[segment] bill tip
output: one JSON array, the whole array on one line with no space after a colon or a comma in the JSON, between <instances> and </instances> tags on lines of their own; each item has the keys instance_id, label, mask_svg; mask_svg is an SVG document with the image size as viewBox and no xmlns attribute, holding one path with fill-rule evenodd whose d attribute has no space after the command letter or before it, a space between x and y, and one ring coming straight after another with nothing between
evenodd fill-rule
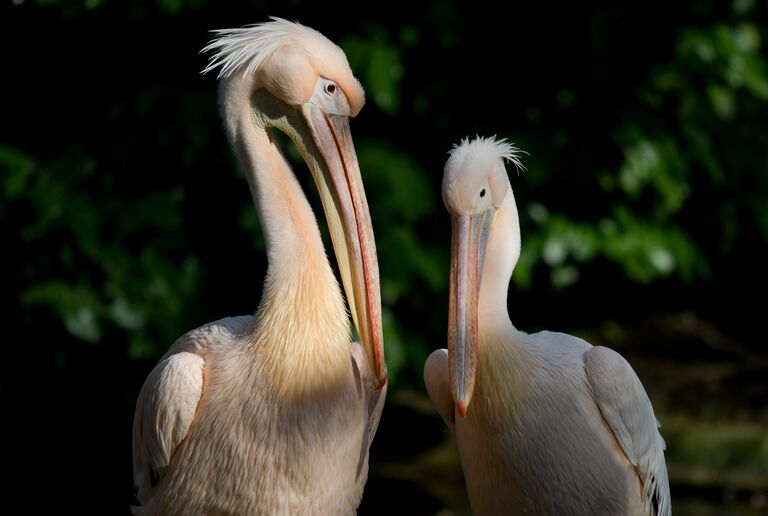
<instances>
[{"instance_id":1,"label":"bill tip","mask_svg":"<svg viewBox=\"0 0 768 516\"><path fill-rule=\"evenodd\" d=\"M385 372L383 376L377 382L376 381L374 386L376 390L379 390L385 386L388 380L388 376L386 372Z\"/></svg>"}]
</instances>

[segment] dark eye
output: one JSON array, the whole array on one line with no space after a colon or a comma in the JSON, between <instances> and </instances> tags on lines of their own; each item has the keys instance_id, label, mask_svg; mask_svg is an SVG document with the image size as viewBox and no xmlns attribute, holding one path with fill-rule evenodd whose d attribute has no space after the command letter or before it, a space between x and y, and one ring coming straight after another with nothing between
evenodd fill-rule
<instances>
[{"instance_id":1,"label":"dark eye","mask_svg":"<svg viewBox=\"0 0 768 516\"><path fill-rule=\"evenodd\" d=\"M332 95L335 93L336 89L336 85L332 83L328 83L330 84L327 84L325 89L328 94Z\"/></svg>"},{"instance_id":2,"label":"dark eye","mask_svg":"<svg viewBox=\"0 0 768 516\"><path fill-rule=\"evenodd\" d=\"M486 190L484 189L483 188L480 192L480 197L484 197L486 193Z\"/></svg>"}]
</instances>

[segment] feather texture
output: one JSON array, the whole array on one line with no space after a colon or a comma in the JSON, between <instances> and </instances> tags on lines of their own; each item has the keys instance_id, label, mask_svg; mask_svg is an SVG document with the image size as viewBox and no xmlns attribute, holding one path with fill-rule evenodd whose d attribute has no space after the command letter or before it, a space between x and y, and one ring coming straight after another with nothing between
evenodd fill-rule
<instances>
[{"instance_id":1,"label":"feather texture","mask_svg":"<svg viewBox=\"0 0 768 516\"><path fill-rule=\"evenodd\" d=\"M227 133L247 176L265 236L269 266L256 316L226 319L194 330L177 341L147 379L138 400L134 426L135 481L141 506L133 509L136 514L351 514L359 504L367 475L368 448L375 433L386 390L374 390L372 367L358 344L350 342L349 315L322 242L316 219L299 183L264 124L265 110L275 115L270 126L294 135L297 146L305 141L299 136L304 110L293 107L307 101L321 76L337 83L348 97L350 110L362 107L363 94L340 49L316 31L278 18L264 24L217 32L217 37L205 50L213 53L206 71L220 69L220 99ZM309 157L310 167L318 165L318 156Z\"/></svg>"},{"instance_id":2,"label":"feather texture","mask_svg":"<svg viewBox=\"0 0 768 516\"><path fill-rule=\"evenodd\" d=\"M454 145L449 153L449 158L445 167L446 171L457 169L463 167L465 163L472 163L503 160L513 164L520 171L525 171L526 169L520 158L521 154L528 154L519 149L512 143L503 138L499 140L496 136L482 137L478 135L474 139L466 138L462 139L460 143Z\"/></svg>"},{"instance_id":3,"label":"feather texture","mask_svg":"<svg viewBox=\"0 0 768 516\"><path fill-rule=\"evenodd\" d=\"M286 61L306 60L314 71L316 77L322 77L337 82L347 97L354 117L363 106L365 101L364 91L359 81L353 75L344 52L335 44L319 32L296 22L292 22L272 16L271 21L238 28L214 30L215 37L201 52L211 54L207 65L202 73L208 73L218 69L218 78L225 79L237 76L256 77L267 68L272 57L277 55L281 50L288 49L291 57L287 58L281 54L281 62L273 65L278 67L278 71L285 75L284 65ZM274 80L280 73L276 73L275 69L269 69L262 79ZM262 82L257 81L257 86L262 86ZM307 70L301 70L305 77ZM307 95L302 101L309 100Z\"/></svg>"},{"instance_id":4,"label":"feather texture","mask_svg":"<svg viewBox=\"0 0 768 516\"><path fill-rule=\"evenodd\" d=\"M606 422L615 436L628 460L634 465L643 484L643 503L650 514L655 501L658 516L669 516L671 512L668 478L664 457L665 444L658 430L659 425L648 397L639 379L625 359L611 349L597 346L585 354L585 367L595 400Z\"/></svg>"},{"instance_id":5,"label":"feather texture","mask_svg":"<svg viewBox=\"0 0 768 516\"><path fill-rule=\"evenodd\" d=\"M484 263L475 259L467 269L482 266L477 305L477 359L474 393L465 417L459 417L450 388L449 357L445 350L434 351L425 365L425 381L430 398L444 420L455 433L473 513L480 514L508 514L575 515L616 514L636 516L667 516L672 513L662 440L650 402L636 374L622 357L607 348L595 348L581 339L561 333L544 331L532 335L515 329L507 311L509 282L519 255L521 241L517 207L502 160L519 164L519 150L504 140L477 137L473 140L465 139L450 152L443 179L443 198L453 218L472 217L493 209L495 218L484 249ZM452 281L451 296L472 295L472 287L463 291ZM458 246L454 244L453 259L456 264Z\"/></svg>"}]
</instances>

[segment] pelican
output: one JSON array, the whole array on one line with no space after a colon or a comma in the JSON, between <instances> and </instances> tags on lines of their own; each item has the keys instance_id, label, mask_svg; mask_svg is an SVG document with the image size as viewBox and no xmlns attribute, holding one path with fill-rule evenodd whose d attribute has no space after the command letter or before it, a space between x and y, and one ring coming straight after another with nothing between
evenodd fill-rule
<instances>
[{"instance_id":1,"label":"pelican","mask_svg":"<svg viewBox=\"0 0 768 516\"><path fill-rule=\"evenodd\" d=\"M504 140L478 137L454 147L445 166L441 195L452 219L452 255L450 277L448 348L432 352L425 365L425 383L434 406L456 437L472 509L475 514L612 515L669 515L671 511L663 442L650 401L633 369L618 353L566 334L545 331L531 335L515 329L507 312L507 288L520 252L520 229L514 196L505 169L505 160L521 167L518 150Z\"/></svg>"},{"instance_id":2,"label":"pelican","mask_svg":"<svg viewBox=\"0 0 768 516\"><path fill-rule=\"evenodd\" d=\"M378 266L367 202L349 127L349 118L359 114L365 96L341 49L314 29L274 17L264 24L220 31L204 50L213 53L205 72L219 69L219 95L225 130L246 175L265 236L268 264L261 300L255 315L222 319L189 332L176 341L146 379L138 398L133 429L134 478L139 503L136 514L351 514L359 504L368 473L368 447L375 433L386 392L387 374L383 355ZM289 136L307 163L320 194L349 307L361 342L352 342L350 324L340 289L327 259L315 217L303 191L269 131L280 130Z\"/></svg>"}]
</instances>

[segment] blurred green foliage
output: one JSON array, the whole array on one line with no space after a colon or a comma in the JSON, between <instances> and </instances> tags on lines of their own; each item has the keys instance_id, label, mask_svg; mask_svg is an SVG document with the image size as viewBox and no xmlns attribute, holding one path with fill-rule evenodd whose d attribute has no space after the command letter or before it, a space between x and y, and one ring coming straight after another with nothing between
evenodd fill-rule
<instances>
[{"instance_id":1,"label":"blurred green foliage","mask_svg":"<svg viewBox=\"0 0 768 516\"><path fill-rule=\"evenodd\" d=\"M550 279L555 286L566 287L579 279L579 269L602 255L622 268L629 279L645 284L674 274L687 284L698 278L706 280L713 271L707 251L726 254L734 247L739 227L752 225L739 217L756 221L763 241L768 238L765 232L768 182L768 154L764 148L768 138L768 127L759 121L768 117L768 60L758 27L752 22L735 18L731 25L719 23L706 28L685 28L675 42L674 57L667 63L656 65L636 90L640 106L647 113L662 112L668 115L655 118L646 115L623 123L612 131L624 158L618 167L602 171L597 179L602 190L611 197L599 220L576 221L566 215L551 214L540 204L529 205L529 214L541 230L524 249L516 278L519 286L530 285L530 269L541 262L551 269ZM686 211L701 209L720 214L703 235L690 222L697 217ZM752 191L744 210L737 207L741 196L727 193ZM733 9L748 18L752 8L736 2ZM716 249L705 249L714 232L721 239ZM717 189L723 189L724 195L712 198ZM701 218L710 222L711 216L701 212Z\"/></svg>"},{"instance_id":2,"label":"blurred green foliage","mask_svg":"<svg viewBox=\"0 0 768 516\"><path fill-rule=\"evenodd\" d=\"M669 425L671 471L707 465L765 475L765 349L762 324L768 245L768 2L757 0L622 3L392 2L366 12L358 2L160 0L137 2L106 0L14 0L0 6L5 95L0 98L0 296L6 329L0 391L10 404L11 421L29 442L17 476L50 488L50 508L83 488L71 464L87 464L94 488L81 513L115 513L101 505L130 497L130 422L137 391L155 361L179 335L212 319L255 312L266 265L264 243L245 181L222 133L213 76L199 76L207 58L198 54L214 29L260 22L275 14L314 27L342 45L369 101L351 125L374 224L380 267L384 335L393 399L422 388L422 368L429 351L445 345L450 226L440 195L441 172L450 147L466 135L500 135L525 150L526 174L509 173L521 219L522 251L510 289L510 315L519 328L569 331L612 346L632 360L658 409L691 417ZM283 147L318 214L315 188L294 147L283 137ZM376 442L402 438L398 424L385 419ZM83 458L83 451L107 435L114 441ZM710 362L719 364L730 376L710 379ZM25 400L35 388L43 392L35 402ZM423 433L439 434L439 420ZM643 353L651 365L640 369ZM747 421L730 429L729 420Z\"/></svg>"},{"instance_id":3,"label":"blurred green foliage","mask_svg":"<svg viewBox=\"0 0 768 516\"><path fill-rule=\"evenodd\" d=\"M439 180L445 151L463 134L492 130L522 143L531 155L525 160L530 172L512 179L522 214L523 250L513 281L516 289L568 291L586 277L599 278L607 263L629 282L647 285L667 277L681 285L707 285L745 240L768 238L767 166L768 65L765 22L756 13L765 11L757 2L737 1L713 23L670 23L675 32L654 50L657 58L632 75L637 78L615 101L583 103L587 85L569 80L549 86L552 98L519 99L515 106L525 117L491 109L476 94L477 69L461 70L463 55L479 51L488 35L463 34L456 6L428 5L424 24L404 25L367 19L341 27L314 23L340 43L366 89L369 103L354 128L374 221L380 260L387 351L395 384L404 370L413 383L429 350L441 343L448 272L448 223L439 199ZM57 145L28 145L32 133L6 134L0 153L3 172L0 209L8 243L36 250L25 253L5 250L3 258L21 268L17 299L24 308L46 307L73 338L98 345L105 337L122 338L130 358L158 357L181 332L203 321L205 294L218 289L214 264L227 263L223 254L213 260L190 221L189 212L223 205L236 189L246 192L246 184L236 176L215 115L214 79L191 80L204 59L192 60L207 34L179 37L187 70L175 65L149 81L141 78L181 55L162 51L146 71L134 69L133 90L103 91L101 103L128 142L88 140L89 131L76 131L87 140L64 139ZM192 16L194 28L206 6L203 1L164 0L131 8L94 0L79 2L38 1L48 19L98 20L126 13L130 18L117 29L128 32L141 20ZM263 243L252 207L243 193L235 220L210 215L210 224L232 225L230 247L244 249L263 271ZM133 176L118 155L144 152L147 171ZM423 62L425 54L451 52L458 69L445 67L445 56L431 67ZM212 190L201 208L202 186L230 175L225 188ZM590 116L595 109L617 110L586 125L573 118ZM239 311L254 309L259 293L254 283L250 303ZM19 2L26 18L35 19L32 6ZM302 166L294 149L288 149L299 171ZM151 180L138 190L132 183L137 180ZM613 50L600 46L595 59ZM491 72L484 81L502 80ZM157 153L164 168L155 170ZM150 181L163 174L156 188ZM200 175L190 185L189 174Z\"/></svg>"},{"instance_id":4,"label":"blurred green foliage","mask_svg":"<svg viewBox=\"0 0 768 516\"><path fill-rule=\"evenodd\" d=\"M6 216L24 214L24 218L14 220L12 240L15 244L35 248L40 252L19 271L28 281L18 295L24 308L41 305L51 310L73 337L91 343L102 341L104 325L113 325L126 333L129 339L128 353L133 358L158 355L157 341L173 342L178 336L178 324L174 322L182 313L191 297L198 291L199 261L190 255L176 261L173 253L179 246L172 238L178 235L181 226L178 208L183 193L179 187L132 199L113 195L110 177L97 178L97 162L80 151L74 150L43 164L19 150L0 146L0 166L3 170L3 211ZM141 249L136 253L132 252L131 241L141 239Z\"/></svg>"}]
</instances>

